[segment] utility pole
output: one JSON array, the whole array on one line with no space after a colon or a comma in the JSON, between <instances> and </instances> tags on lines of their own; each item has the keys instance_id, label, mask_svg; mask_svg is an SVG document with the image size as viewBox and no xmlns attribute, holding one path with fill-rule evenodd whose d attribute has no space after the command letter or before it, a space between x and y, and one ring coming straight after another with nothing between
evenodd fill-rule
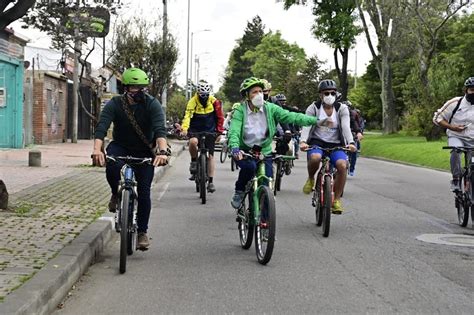
<instances>
[{"instance_id":1,"label":"utility pole","mask_svg":"<svg viewBox=\"0 0 474 315\"><path fill-rule=\"evenodd\" d=\"M167 46L167 39L168 35L167 22L168 17L167 16L167 0L163 0L163 53ZM166 122L166 118L167 98L167 87L168 83L165 79L164 85L162 91L161 103L162 105L165 118L165 124Z\"/></svg>"},{"instance_id":2,"label":"utility pole","mask_svg":"<svg viewBox=\"0 0 474 315\"><path fill-rule=\"evenodd\" d=\"M188 0L188 15L187 20L188 18L187 25L187 48L186 67L186 85L185 83L186 91L186 100L189 100L190 98L190 91L189 67L190 63L189 46L190 22L190 0Z\"/></svg>"},{"instance_id":3,"label":"utility pole","mask_svg":"<svg viewBox=\"0 0 474 315\"><path fill-rule=\"evenodd\" d=\"M76 5L75 9L76 11L74 17L75 21L74 22L74 59L73 82L73 102L72 125L72 134L71 143L77 143L78 137L78 115L79 101L78 97L79 85L79 54L81 51L81 40L79 34L79 12L80 0L76 0Z\"/></svg>"}]
</instances>

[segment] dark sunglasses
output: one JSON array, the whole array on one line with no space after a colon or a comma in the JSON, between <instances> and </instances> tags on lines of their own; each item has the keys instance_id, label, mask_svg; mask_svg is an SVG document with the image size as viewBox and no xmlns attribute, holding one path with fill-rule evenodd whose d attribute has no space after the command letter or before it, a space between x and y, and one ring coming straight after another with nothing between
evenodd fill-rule
<instances>
[{"instance_id":1,"label":"dark sunglasses","mask_svg":"<svg viewBox=\"0 0 474 315\"><path fill-rule=\"evenodd\" d=\"M324 95L327 96L331 95L334 96L336 95L336 92L323 92Z\"/></svg>"}]
</instances>

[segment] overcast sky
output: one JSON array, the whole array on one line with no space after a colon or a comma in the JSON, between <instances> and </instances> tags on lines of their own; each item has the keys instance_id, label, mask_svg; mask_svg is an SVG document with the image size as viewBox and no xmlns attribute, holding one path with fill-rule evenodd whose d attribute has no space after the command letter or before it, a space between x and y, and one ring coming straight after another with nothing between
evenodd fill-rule
<instances>
[{"instance_id":1,"label":"overcast sky","mask_svg":"<svg viewBox=\"0 0 474 315\"><path fill-rule=\"evenodd\" d=\"M265 31L280 31L284 39L291 43L295 43L306 50L307 56L317 55L320 60L327 61L326 68L334 68L333 54L332 49L316 40L311 33L311 28L314 20L309 6L295 6L286 12L283 8L283 4L272 0L191 0L190 31L194 33L193 47L193 62L196 53L199 57L200 63L200 79L206 79L214 85L216 91L221 86L223 74L229 58L230 53L236 44L236 40L242 36L248 22L258 15L262 18L262 22L266 27ZM184 85L186 81L187 55L187 44L186 46L188 0L168 0L168 15L170 32L176 37L179 48L179 55L175 73L179 85ZM163 11L162 0L122 0L127 7L122 14L126 16L133 14L141 15L151 20L161 15ZM355 69L355 52L357 49L357 73L360 77L371 58L364 35L358 37L356 49L350 51L349 70L353 73ZM36 34L38 32L21 30L16 22L13 26L15 30L26 35L31 38L30 46L48 47L48 36ZM101 59L99 51L91 60L95 66L101 67ZM192 78L195 79L195 66L194 61L192 65L193 71ZM211 31L201 31L207 28Z\"/></svg>"}]
</instances>

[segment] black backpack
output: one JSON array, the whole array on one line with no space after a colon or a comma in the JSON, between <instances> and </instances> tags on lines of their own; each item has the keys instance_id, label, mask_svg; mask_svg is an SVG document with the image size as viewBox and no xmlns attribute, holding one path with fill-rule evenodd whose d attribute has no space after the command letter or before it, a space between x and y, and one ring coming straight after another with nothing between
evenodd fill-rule
<instances>
[{"instance_id":1,"label":"black backpack","mask_svg":"<svg viewBox=\"0 0 474 315\"><path fill-rule=\"evenodd\" d=\"M459 108L463 98L461 97L453 111L451 116L448 122L450 125L451 123L451 122L453 118L453 117Z\"/></svg>"},{"instance_id":2,"label":"black backpack","mask_svg":"<svg viewBox=\"0 0 474 315\"><path fill-rule=\"evenodd\" d=\"M350 119L350 127L352 132L355 133L361 132L362 134L362 127L359 121L356 120L356 116L357 118L358 116L360 121L362 118L355 110L348 107ZM333 105L337 113L340 108L341 104L342 103L338 102L337 102ZM321 101L316 101L318 102L314 102L315 106L319 110L321 106Z\"/></svg>"}]
</instances>

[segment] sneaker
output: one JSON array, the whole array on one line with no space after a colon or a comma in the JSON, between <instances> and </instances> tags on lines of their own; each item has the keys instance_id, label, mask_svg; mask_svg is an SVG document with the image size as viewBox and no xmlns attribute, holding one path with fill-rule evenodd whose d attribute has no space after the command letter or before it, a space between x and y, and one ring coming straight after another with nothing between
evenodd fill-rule
<instances>
[{"instance_id":1,"label":"sneaker","mask_svg":"<svg viewBox=\"0 0 474 315\"><path fill-rule=\"evenodd\" d=\"M214 193L216 189L213 183L208 183L207 190L209 193Z\"/></svg>"},{"instance_id":2,"label":"sneaker","mask_svg":"<svg viewBox=\"0 0 474 315\"><path fill-rule=\"evenodd\" d=\"M116 212L117 208L118 199L118 195L116 194L112 194L112 195L109 202L108 206L109 210L109 212L114 213Z\"/></svg>"},{"instance_id":3,"label":"sneaker","mask_svg":"<svg viewBox=\"0 0 474 315\"><path fill-rule=\"evenodd\" d=\"M137 249L143 251L148 250L148 249L150 245L149 240L146 233L142 232L141 231L138 235Z\"/></svg>"},{"instance_id":4,"label":"sneaker","mask_svg":"<svg viewBox=\"0 0 474 315\"><path fill-rule=\"evenodd\" d=\"M349 171L349 176L354 176L354 171Z\"/></svg>"},{"instance_id":5,"label":"sneaker","mask_svg":"<svg viewBox=\"0 0 474 315\"><path fill-rule=\"evenodd\" d=\"M242 191L238 191L236 190L232 198L231 203L232 207L236 209L239 209L245 196L245 193Z\"/></svg>"},{"instance_id":6,"label":"sneaker","mask_svg":"<svg viewBox=\"0 0 474 315\"><path fill-rule=\"evenodd\" d=\"M451 191L454 192L462 190L460 188L459 180L457 179L452 179L451 182Z\"/></svg>"},{"instance_id":7,"label":"sneaker","mask_svg":"<svg viewBox=\"0 0 474 315\"><path fill-rule=\"evenodd\" d=\"M190 164L189 170L191 174L195 174L197 171L197 161L192 161Z\"/></svg>"},{"instance_id":8,"label":"sneaker","mask_svg":"<svg viewBox=\"0 0 474 315\"><path fill-rule=\"evenodd\" d=\"M194 181L195 179L195 174L192 174L189 178L190 181Z\"/></svg>"},{"instance_id":9,"label":"sneaker","mask_svg":"<svg viewBox=\"0 0 474 315\"><path fill-rule=\"evenodd\" d=\"M336 201L335 199L331 210L333 214L342 214L342 213L344 210L342 206L342 204L341 200L337 199Z\"/></svg>"},{"instance_id":10,"label":"sneaker","mask_svg":"<svg viewBox=\"0 0 474 315\"><path fill-rule=\"evenodd\" d=\"M314 185L314 178L308 178L304 185L303 189L303 193L306 194L310 194L313 189Z\"/></svg>"}]
</instances>

